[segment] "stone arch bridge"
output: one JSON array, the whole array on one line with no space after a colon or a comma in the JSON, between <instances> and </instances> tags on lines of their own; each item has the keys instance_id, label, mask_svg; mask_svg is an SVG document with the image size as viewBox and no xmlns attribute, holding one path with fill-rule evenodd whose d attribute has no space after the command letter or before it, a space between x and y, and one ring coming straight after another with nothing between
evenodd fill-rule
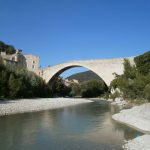
<instances>
[{"instance_id":1,"label":"stone arch bridge","mask_svg":"<svg viewBox=\"0 0 150 150\"><path fill-rule=\"evenodd\" d=\"M47 82L49 82L49 81L53 83L58 76L65 71L72 68L77 67L84 67L92 71L98 75L100 77L101 77L106 84L108 86L109 86L111 82L115 77L113 73L116 73L120 75L123 74L124 69L123 65L124 59L128 59L132 65L133 63L134 65L134 60L133 62L134 57L130 57L126 58L122 58L104 59L86 60L84 60L72 61L60 64L43 69L43 74L42 78Z\"/></svg>"}]
</instances>

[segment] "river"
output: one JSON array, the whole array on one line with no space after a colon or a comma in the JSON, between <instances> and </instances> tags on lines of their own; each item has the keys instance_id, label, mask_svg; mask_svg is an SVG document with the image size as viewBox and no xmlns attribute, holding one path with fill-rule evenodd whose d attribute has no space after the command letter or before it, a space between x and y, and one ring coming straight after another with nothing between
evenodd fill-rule
<instances>
[{"instance_id":1,"label":"river","mask_svg":"<svg viewBox=\"0 0 150 150\"><path fill-rule=\"evenodd\" d=\"M32 113L19 114L7 116L0 117L0 150L122 150L122 145L124 144L124 140L129 140L141 135L141 133L124 125L120 124L116 122L111 119L111 115L119 111L114 107L112 107L108 104L104 104L100 102L93 102L95 103L90 103L67 107L59 109L52 110Z\"/></svg>"}]
</instances>

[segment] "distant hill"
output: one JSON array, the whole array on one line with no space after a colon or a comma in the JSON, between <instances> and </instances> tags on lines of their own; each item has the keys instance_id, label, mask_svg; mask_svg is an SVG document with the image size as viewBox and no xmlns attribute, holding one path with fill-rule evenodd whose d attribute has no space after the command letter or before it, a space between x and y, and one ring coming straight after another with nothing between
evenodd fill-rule
<instances>
[{"instance_id":1,"label":"distant hill","mask_svg":"<svg viewBox=\"0 0 150 150\"><path fill-rule=\"evenodd\" d=\"M93 72L91 71L84 71L86 72L77 73L70 76L66 78L66 79L70 80L75 79L79 81L79 83L81 83L92 79L101 80L101 78Z\"/></svg>"}]
</instances>

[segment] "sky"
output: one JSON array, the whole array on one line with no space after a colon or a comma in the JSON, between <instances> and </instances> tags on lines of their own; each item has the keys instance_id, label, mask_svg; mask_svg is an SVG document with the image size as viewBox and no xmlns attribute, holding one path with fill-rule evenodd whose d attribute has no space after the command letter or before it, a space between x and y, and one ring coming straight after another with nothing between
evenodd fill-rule
<instances>
[{"instance_id":1,"label":"sky","mask_svg":"<svg viewBox=\"0 0 150 150\"><path fill-rule=\"evenodd\" d=\"M19 49L22 49L25 54L34 54L40 56L41 67L45 67L49 65L53 65L72 60L96 59L101 58L108 58L121 57L136 56L150 50L150 0L0 0L0 41L10 44Z\"/></svg>"}]
</instances>

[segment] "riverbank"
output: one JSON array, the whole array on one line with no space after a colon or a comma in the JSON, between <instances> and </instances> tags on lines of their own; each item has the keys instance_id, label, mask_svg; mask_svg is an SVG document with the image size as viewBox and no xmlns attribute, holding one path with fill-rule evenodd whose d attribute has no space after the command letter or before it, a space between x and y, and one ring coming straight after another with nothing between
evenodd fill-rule
<instances>
[{"instance_id":1,"label":"riverbank","mask_svg":"<svg viewBox=\"0 0 150 150\"><path fill-rule=\"evenodd\" d=\"M112 116L113 119L119 122L127 125L140 131L147 134L144 135L139 137L138 137L132 140L127 142L124 146L125 149L128 150L150 150L150 117L150 103L147 103L139 106L135 106L130 109L121 110L120 113L116 114Z\"/></svg>"},{"instance_id":2,"label":"riverbank","mask_svg":"<svg viewBox=\"0 0 150 150\"><path fill-rule=\"evenodd\" d=\"M150 150L150 135L146 135L148 134L141 136L127 142L123 147L125 150Z\"/></svg>"},{"instance_id":3,"label":"riverbank","mask_svg":"<svg viewBox=\"0 0 150 150\"><path fill-rule=\"evenodd\" d=\"M14 100L4 101L0 101L0 116L15 114L19 113L34 112L38 111L47 110L55 109L69 106L76 105L84 103L89 103L93 101L85 99L64 98L43 98L41 99L26 99Z\"/></svg>"},{"instance_id":4,"label":"riverbank","mask_svg":"<svg viewBox=\"0 0 150 150\"><path fill-rule=\"evenodd\" d=\"M146 103L148 104L144 104L139 106L135 106L130 109L125 109L120 111L120 113L113 115L112 118L117 121L122 122L129 125L134 127L144 133L149 133L150 135L150 103Z\"/></svg>"}]
</instances>

